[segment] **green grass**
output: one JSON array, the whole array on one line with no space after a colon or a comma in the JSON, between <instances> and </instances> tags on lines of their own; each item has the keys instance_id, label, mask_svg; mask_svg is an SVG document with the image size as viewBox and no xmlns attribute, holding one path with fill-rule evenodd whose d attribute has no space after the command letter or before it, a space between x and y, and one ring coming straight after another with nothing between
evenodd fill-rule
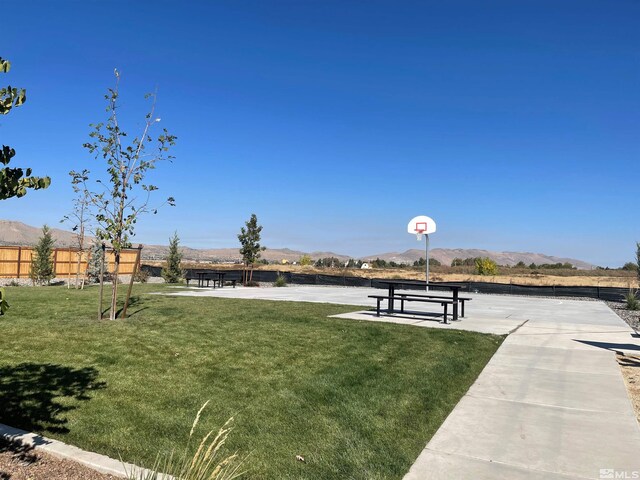
<instances>
[{"instance_id":1,"label":"green grass","mask_svg":"<svg viewBox=\"0 0 640 480\"><path fill-rule=\"evenodd\" d=\"M152 464L158 451L181 447L188 435L195 413L206 400L211 400L199 427L202 432L219 427L231 416L236 417L227 447L250 455L246 462L250 478L297 478L320 479L351 478L401 478L501 343L502 337L459 331L448 331L379 323L331 319L326 316L351 311L354 307L340 305L149 295L167 289L164 285L136 285L130 319L114 322L97 320L97 287L78 292L61 287L12 287L5 289L11 308L0 320L0 422L42 433L80 447L145 465ZM298 454L306 457L307 463L295 461Z\"/></svg>"}]
</instances>

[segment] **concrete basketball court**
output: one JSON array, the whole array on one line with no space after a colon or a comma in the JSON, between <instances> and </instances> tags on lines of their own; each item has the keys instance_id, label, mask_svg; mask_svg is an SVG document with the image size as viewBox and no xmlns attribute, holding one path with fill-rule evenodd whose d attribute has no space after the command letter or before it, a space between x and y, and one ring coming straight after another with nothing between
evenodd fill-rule
<instances>
[{"instance_id":1,"label":"concrete basketball court","mask_svg":"<svg viewBox=\"0 0 640 480\"><path fill-rule=\"evenodd\" d=\"M563 479L640 478L640 427L635 417L615 355L616 351L640 355L640 340L622 320L602 302L476 294L467 295L474 299L466 305L466 317L449 325L441 324L437 316L427 319L412 314L375 317L375 301L366 296L381 293L379 289L314 286L291 286L284 288L175 289L175 295L207 296L288 301L300 301L354 305L354 312L336 316L357 321L378 321L407 324L407 328L445 328L509 335L472 386L426 446L404 479ZM411 306L412 310L439 311L437 306Z\"/></svg>"}]
</instances>

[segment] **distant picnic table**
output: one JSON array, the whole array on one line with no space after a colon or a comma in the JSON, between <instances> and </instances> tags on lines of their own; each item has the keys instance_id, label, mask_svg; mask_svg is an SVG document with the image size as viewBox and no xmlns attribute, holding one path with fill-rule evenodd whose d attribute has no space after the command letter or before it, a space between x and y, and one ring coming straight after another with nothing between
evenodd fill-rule
<instances>
[{"instance_id":1,"label":"distant picnic table","mask_svg":"<svg viewBox=\"0 0 640 480\"><path fill-rule=\"evenodd\" d=\"M224 286L226 271L208 270L196 270L187 275L186 279L188 284L190 280L197 280L198 284L198 287L203 288L205 285L205 281L207 287L211 286L211 282L214 289L217 286L221 288ZM230 280L234 288L236 285L236 279Z\"/></svg>"}]
</instances>

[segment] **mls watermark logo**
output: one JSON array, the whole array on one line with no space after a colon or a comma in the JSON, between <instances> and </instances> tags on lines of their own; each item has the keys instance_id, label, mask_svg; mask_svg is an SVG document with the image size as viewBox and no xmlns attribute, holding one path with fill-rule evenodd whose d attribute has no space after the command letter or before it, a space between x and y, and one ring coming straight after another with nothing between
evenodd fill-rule
<instances>
[{"instance_id":1,"label":"mls watermark logo","mask_svg":"<svg viewBox=\"0 0 640 480\"><path fill-rule=\"evenodd\" d=\"M640 479L640 470L633 471L610 469L606 468L604 469L600 469L600 479Z\"/></svg>"}]
</instances>

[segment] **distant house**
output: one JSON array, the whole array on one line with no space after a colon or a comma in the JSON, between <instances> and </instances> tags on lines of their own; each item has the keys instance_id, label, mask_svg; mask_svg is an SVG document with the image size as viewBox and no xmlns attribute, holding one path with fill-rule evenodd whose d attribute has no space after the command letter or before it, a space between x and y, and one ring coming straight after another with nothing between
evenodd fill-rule
<instances>
[{"instance_id":1,"label":"distant house","mask_svg":"<svg viewBox=\"0 0 640 480\"><path fill-rule=\"evenodd\" d=\"M369 264L368 263L364 263L361 265L361 269L369 269L371 268Z\"/></svg>"}]
</instances>

